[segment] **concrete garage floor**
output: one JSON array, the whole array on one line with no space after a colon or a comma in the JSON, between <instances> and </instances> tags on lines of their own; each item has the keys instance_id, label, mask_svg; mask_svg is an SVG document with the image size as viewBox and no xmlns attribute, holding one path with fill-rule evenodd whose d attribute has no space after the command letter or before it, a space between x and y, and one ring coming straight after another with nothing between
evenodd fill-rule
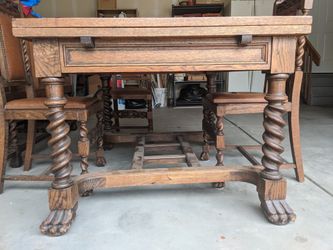
<instances>
[{"instance_id":1,"label":"concrete garage floor","mask_svg":"<svg viewBox=\"0 0 333 250\"><path fill-rule=\"evenodd\" d=\"M302 184L295 182L293 170L283 171L288 181L288 202L297 214L297 222L284 226L274 226L266 221L259 207L259 200L254 186L242 183L228 183L224 191L213 189L209 184L199 185L159 186L139 188L117 189L106 191L97 191L90 197L80 199L77 217L69 233L63 237L52 238L41 235L38 229L40 222L48 215L47 192L48 183L28 183L6 182L5 191L0 197L0 249L33 249L37 250L46 249L134 249L138 250L177 249L205 250L224 249L321 249L333 249L333 108L324 108L303 106L301 115L302 137L306 181ZM161 109L155 113L155 131L200 130L201 109ZM239 127L257 138L261 138L262 130L262 115L228 117L225 130L228 143L251 143L250 139L240 132ZM114 149L107 154L107 159L112 165L98 171L129 168L134 148L123 145L116 145ZM225 157L225 163L249 163L237 153L228 151ZM35 163L33 172L43 170L48 163ZM21 170L7 169L10 174L20 173ZM200 145L194 145L195 153L200 154ZM212 152L211 161L204 164L214 164L214 157ZM286 139L286 151L288 152L288 139ZM73 166L78 169L79 165L76 161ZM286 153L286 158L290 158L290 154ZM97 171L92 165L91 171Z\"/></svg>"}]
</instances>

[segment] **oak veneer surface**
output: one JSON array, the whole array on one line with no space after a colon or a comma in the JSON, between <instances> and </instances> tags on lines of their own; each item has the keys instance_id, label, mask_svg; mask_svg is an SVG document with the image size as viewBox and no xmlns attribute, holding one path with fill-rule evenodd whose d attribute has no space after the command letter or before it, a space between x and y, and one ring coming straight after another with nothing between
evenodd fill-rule
<instances>
[{"instance_id":1,"label":"oak veneer surface","mask_svg":"<svg viewBox=\"0 0 333 250\"><path fill-rule=\"evenodd\" d=\"M276 16L274 17L200 17L188 19L184 18L137 18L133 19L95 18L54 18L32 19L27 20L17 19L13 20L13 32L15 36L34 40L34 54L36 69L36 76L41 77L60 76L64 73L123 73L176 72L254 70L269 70L273 73L294 73L294 61L286 58L295 58L287 53L294 53L296 35L310 34L311 30L312 17L300 16L284 17ZM94 48L87 48L79 42L81 37L90 37L95 39ZM245 46L239 44L239 38L244 35L253 35L252 42ZM281 49L284 53L280 54Z\"/></svg>"},{"instance_id":2,"label":"oak veneer surface","mask_svg":"<svg viewBox=\"0 0 333 250\"><path fill-rule=\"evenodd\" d=\"M95 37L160 37L217 36L250 35L287 35L308 34L311 32L312 16L262 17L219 17L177 18L136 18L132 19L96 18L54 18L32 19L27 20L17 19L13 19L13 32L15 36L24 38L42 37L55 38L88 36Z\"/></svg>"}]
</instances>

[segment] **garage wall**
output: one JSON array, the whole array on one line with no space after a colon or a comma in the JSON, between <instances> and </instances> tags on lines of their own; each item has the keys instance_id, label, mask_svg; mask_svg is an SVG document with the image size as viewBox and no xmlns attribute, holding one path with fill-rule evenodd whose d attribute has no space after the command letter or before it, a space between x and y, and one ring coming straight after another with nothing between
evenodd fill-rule
<instances>
[{"instance_id":1,"label":"garage wall","mask_svg":"<svg viewBox=\"0 0 333 250\"><path fill-rule=\"evenodd\" d=\"M92 17L96 15L96 0L42 0L40 4L34 9L39 13L45 17ZM171 4L177 4L179 0L118 0L117 7L121 9L131 9L135 8L138 9L139 16L144 17L167 17L171 15Z\"/></svg>"},{"instance_id":2,"label":"garage wall","mask_svg":"<svg viewBox=\"0 0 333 250\"><path fill-rule=\"evenodd\" d=\"M96 15L96 0L41 0L40 4L34 10L39 13L45 17L91 17Z\"/></svg>"},{"instance_id":3,"label":"garage wall","mask_svg":"<svg viewBox=\"0 0 333 250\"><path fill-rule=\"evenodd\" d=\"M263 91L265 75L260 72L254 71L246 71L242 72L236 72L226 73L225 76L227 84L226 90L233 92L261 92ZM273 9L274 0L231 0L231 2L226 5L226 14L232 16L251 16L255 15L260 16L268 16L272 15Z\"/></svg>"},{"instance_id":4,"label":"garage wall","mask_svg":"<svg viewBox=\"0 0 333 250\"><path fill-rule=\"evenodd\" d=\"M135 0L137 1L129 0L118 0L117 3L117 8L122 9L134 8L138 9L139 16L142 17L170 17L171 15L171 5L173 4L177 4L179 0Z\"/></svg>"}]
</instances>

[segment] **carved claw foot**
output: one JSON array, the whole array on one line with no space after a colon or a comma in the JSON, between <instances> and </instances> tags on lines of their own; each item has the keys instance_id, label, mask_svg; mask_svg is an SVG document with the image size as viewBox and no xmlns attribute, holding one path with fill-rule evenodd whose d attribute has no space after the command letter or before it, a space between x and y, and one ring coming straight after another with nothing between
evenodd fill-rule
<instances>
[{"instance_id":1,"label":"carved claw foot","mask_svg":"<svg viewBox=\"0 0 333 250\"><path fill-rule=\"evenodd\" d=\"M290 222L294 222L296 218L296 215L290 207L285 200L269 200L267 201L263 201L261 202L261 206L266 217L270 222L276 225L285 225L289 223Z\"/></svg>"},{"instance_id":2,"label":"carved claw foot","mask_svg":"<svg viewBox=\"0 0 333 250\"><path fill-rule=\"evenodd\" d=\"M106 164L107 163L105 157L99 156L100 157L96 157L96 166L99 167L104 167Z\"/></svg>"},{"instance_id":3,"label":"carved claw foot","mask_svg":"<svg viewBox=\"0 0 333 250\"><path fill-rule=\"evenodd\" d=\"M214 188L218 189L223 190L225 186L225 182L217 182L219 183L214 183L212 184Z\"/></svg>"},{"instance_id":4,"label":"carved claw foot","mask_svg":"<svg viewBox=\"0 0 333 250\"><path fill-rule=\"evenodd\" d=\"M41 233L42 233L49 236L60 236L66 234L69 230L73 221L75 218L78 204L76 202L76 204L73 209L59 210L52 210L49 215L44 222L40 225L40 229Z\"/></svg>"},{"instance_id":5,"label":"carved claw foot","mask_svg":"<svg viewBox=\"0 0 333 250\"><path fill-rule=\"evenodd\" d=\"M202 152L200 156L200 160L203 161L208 161L209 159L209 154L206 152Z\"/></svg>"}]
</instances>

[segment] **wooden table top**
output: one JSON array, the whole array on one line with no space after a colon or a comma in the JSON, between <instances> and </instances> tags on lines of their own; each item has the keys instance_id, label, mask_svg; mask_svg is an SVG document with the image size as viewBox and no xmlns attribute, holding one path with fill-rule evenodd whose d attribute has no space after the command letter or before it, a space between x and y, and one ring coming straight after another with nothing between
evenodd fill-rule
<instances>
[{"instance_id":1,"label":"wooden table top","mask_svg":"<svg viewBox=\"0 0 333 250\"><path fill-rule=\"evenodd\" d=\"M23 38L34 38L43 37L54 38L77 37L87 36L94 37L194 37L211 36L209 37L223 36L246 35L260 36L283 35L302 35L311 33L312 16L263 16L259 17L205 17L183 18L130 18L126 19L114 18L53 18L31 19L13 19L13 32L15 36Z\"/></svg>"}]
</instances>

